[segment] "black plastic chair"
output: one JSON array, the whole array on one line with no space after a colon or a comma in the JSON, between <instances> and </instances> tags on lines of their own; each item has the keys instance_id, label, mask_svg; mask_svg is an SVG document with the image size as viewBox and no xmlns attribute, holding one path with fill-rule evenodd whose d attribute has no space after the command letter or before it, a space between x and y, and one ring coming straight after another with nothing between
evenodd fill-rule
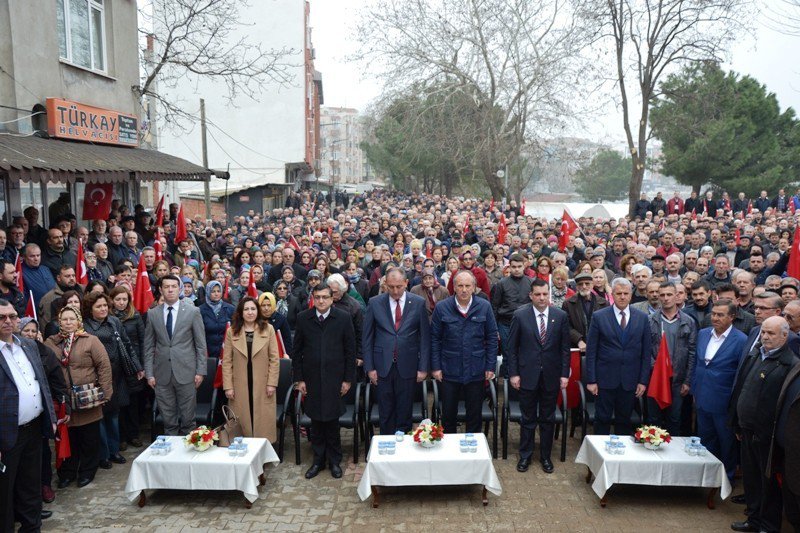
<instances>
[{"instance_id":1,"label":"black plastic chair","mask_svg":"<svg viewBox=\"0 0 800 533\"><path fill-rule=\"evenodd\" d=\"M361 410L361 398L362 382L357 382L348 392L344 397L345 407L345 413L339 417L339 426L353 430L353 461L357 464L359 460L359 427L362 415ZM300 435L300 428L305 428L307 435L311 435L311 420L305 413L302 406L303 395L298 393L295 395L295 409L294 414L295 420L294 431L296 462L297 465L301 464Z\"/></svg>"},{"instance_id":2,"label":"black plastic chair","mask_svg":"<svg viewBox=\"0 0 800 533\"><path fill-rule=\"evenodd\" d=\"M481 418L484 425L484 433L489 439L489 429L490 423L492 428L492 455L495 460L498 456L498 407L496 385L496 378L488 381L488 385L485 388L485 397L482 407ZM439 394L437 381L433 380L434 405L435 417L435 421L440 421L442 412L441 399ZM466 421L466 410L463 397L459 399L457 414L457 422L462 423Z\"/></svg>"},{"instance_id":3,"label":"black plastic chair","mask_svg":"<svg viewBox=\"0 0 800 533\"><path fill-rule=\"evenodd\" d=\"M285 358L280 360L280 369L279 380L275 398L279 400L276 406L276 420L279 430L278 454L281 462L283 463L285 443L285 429L287 417L291 420L293 427L295 420L291 415L293 406L291 402L294 391L292 376L292 363L290 359Z\"/></svg>"},{"instance_id":4,"label":"black plastic chair","mask_svg":"<svg viewBox=\"0 0 800 533\"><path fill-rule=\"evenodd\" d=\"M507 459L508 454L509 426L511 422L521 423L521 411L519 399L519 391L511 387L508 379L503 379L503 411L501 420L502 458ZM567 394L565 389L560 390L562 402L561 406L556 406L554 423L555 427L554 439L558 440L560 434L561 439L560 458L561 463L566 461L566 453L567 421L568 417L566 408L567 402Z\"/></svg>"},{"instance_id":5,"label":"black plastic chair","mask_svg":"<svg viewBox=\"0 0 800 533\"><path fill-rule=\"evenodd\" d=\"M583 382L579 381L579 388L581 403L581 409L583 414L582 427L582 438L586 436L588 431L588 424L594 424L595 416L595 396L587 390ZM643 398L639 397L634 405L634 408L631 414L631 424L636 428L643 424L644 420L644 403Z\"/></svg>"},{"instance_id":6,"label":"black plastic chair","mask_svg":"<svg viewBox=\"0 0 800 533\"><path fill-rule=\"evenodd\" d=\"M365 388L365 460L369 450L371 440L375 433L375 428L379 426L380 422L379 406L376 397L376 390L374 385L368 384ZM416 384L412 409L412 422L417 424L429 417L428 400L428 379Z\"/></svg>"},{"instance_id":7,"label":"black plastic chair","mask_svg":"<svg viewBox=\"0 0 800 533\"><path fill-rule=\"evenodd\" d=\"M196 404L195 415L197 425L205 425L209 427L213 427L213 418L214 410L217 400L217 389L213 387L214 378L218 364L218 358L214 357L207 357L207 370L206 375L196 393ZM158 408L157 400L154 399L152 409L151 432L151 440L154 441L159 433L156 429L163 428L163 418Z\"/></svg>"}]
</instances>

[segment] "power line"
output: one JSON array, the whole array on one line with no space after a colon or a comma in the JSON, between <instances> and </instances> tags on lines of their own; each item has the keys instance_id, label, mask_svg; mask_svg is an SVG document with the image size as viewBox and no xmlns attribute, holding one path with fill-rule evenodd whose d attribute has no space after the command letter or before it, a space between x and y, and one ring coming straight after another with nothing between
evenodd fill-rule
<instances>
[{"instance_id":1,"label":"power line","mask_svg":"<svg viewBox=\"0 0 800 533\"><path fill-rule=\"evenodd\" d=\"M0 124L7 124L27 119L37 115L45 114L45 112L41 111L39 111L34 113L18 118L6 121L4 121L0 122Z\"/></svg>"},{"instance_id":2,"label":"power line","mask_svg":"<svg viewBox=\"0 0 800 533\"><path fill-rule=\"evenodd\" d=\"M228 158L239 166L239 168L260 176L263 176L264 172L259 172L245 166L239 162L228 153L222 146L210 130L207 130L208 133L220 149ZM265 167L264 170L281 170L281 167Z\"/></svg>"},{"instance_id":3,"label":"power line","mask_svg":"<svg viewBox=\"0 0 800 533\"><path fill-rule=\"evenodd\" d=\"M239 145L248 150L256 154L268 159L281 163L286 163L286 161L282 159L275 158L258 151L246 145L229 134L218 125L211 120L206 117L206 122L210 124L219 130L223 134L232 140Z\"/></svg>"}]
</instances>

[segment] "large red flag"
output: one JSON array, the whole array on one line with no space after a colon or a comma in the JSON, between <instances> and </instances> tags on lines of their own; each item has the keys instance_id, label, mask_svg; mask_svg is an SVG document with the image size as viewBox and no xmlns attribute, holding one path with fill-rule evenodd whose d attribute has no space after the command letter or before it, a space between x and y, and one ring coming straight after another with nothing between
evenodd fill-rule
<instances>
[{"instance_id":1,"label":"large red flag","mask_svg":"<svg viewBox=\"0 0 800 533\"><path fill-rule=\"evenodd\" d=\"M796 278L800 278L800 224L798 224L795 230L793 239L790 251L790 255L787 268L787 274L791 277Z\"/></svg>"},{"instance_id":2,"label":"large red flag","mask_svg":"<svg viewBox=\"0 0 800 533\"><path fill-rule=\"evenodd\" d=\"M137 279L134 291L134 306L141 315L145 315L155 300L152 291L149 276L146 270L145 262L140 255L137 273Z\"/></svg>"},{"instance_id":3,"label":"large red flag","mask_svg":"<svg viewBox=\"0 0 800 533\"><path fill-rule=\"evenodd\" d=\"M220 351L217 368L215 373L213 385L214 388L221 388L223 385L222 367L222 363L224 352L224 340L223 345ZM225 331L223 335L223 339L227 339L227 333L230 327L230 322L228 322Z\"/></svg>"},{"instance_id":4,"label":"large red flag","mask_svg":"<svg viewBox=\"0 0 800 533\"><path fill-rule=\"evenodd\" d=\"M163 251L163 247L160 238L161 230L159 226L157 226L154 236L153 248L154 248L156 259L158 261L163 260L164 256Z\"/></svg>"},{"instance_id":5,"label":"large red flag","mask_svg":"<svg viewBox=\"0 0 800 533\"><path fill-rule=\"evenodd\" d=\"M508 232L504 214L501 213L499 221L498 230L498 237L497 242L500 244L505 244L506 238Z\"/></svg>"},{"instance_id":6,"label":"large red flag","mask_svg":"<svg viewBox=\"0 0 800 533\"><path fill-rule=\"evenodd\" d=\"M34 302L33 292L29 290L29 295L28 300L26 305L25 314L24 316L35 319L38 324L38 319L36 309Z\"/></svg>"},{"instance_id":7,"label":"large red flag","mask_svg":"<svg viewBox=\"0 0 800 533\"><path fill-rule=\"evenodd\" d=\"M156 223L154 224L158 227L163 226L164 210L163 210L165 199L165 195L162 195L156 208L155 213Z\"/></svg>"},{"instance_id":8,"label":"large red flag","mask_svg":"<svg viewBox=\"0 0 800 533\"><path fill-rule=\"evenodd\" d=\"M647 393L647 396L654 399L657 403L660 409L668 408L672 403L671 379L673 375L673 370L665 333L662 332L662 336L656 361L652 373Z\"/></svg>"},{"instance_id":9,"label":"large red flag","mask_svg":"<svg viewBox=\"0 0 800 533\"><path fill-rule=\"evenodd\" d=\"M18 252L17 254L15 267L17 274L17 287L20 292L24 293L25 289L24 285L24 281L22 265L22 254Z\"/></svg>"},{"instance_id":10,"label":"large red flag","mask_svg":"<svg viewBox=\"0 0 800 533\"><path fill-rule=\"evenodd\" d=\"M69 437L67 423L59 423L57 429L57 433L55 437L56 459L56 465L58 469L65 459L69 458L71 455L71 450ZM54 402L54 405L58 420L63 420L66 416L66 404L63 402Z\"/></svg>"},{"instance_id":11,"label":"large red flag","mask_svg":"<svg viewBox=\"0 0 800 533\"><path fill-rule=\"evenodd\" d=\"M295 237L292 235L287 243L287 245L291 247L297 251L300 251L301 248Z\"/></svg>"},{"instance_id":12,"label":"large red flag","mask_svg":"<svg viewBox=\"0 0 800 533\"><path fill-rule=\"evenodd\" d=\"M176 225L176 230L175 237L174 241L176 245L188 238L188 235L186 225L186 221L184 213L184 208L181 203L177 216Z\"/></svg>"},{"instance_id":13,"label":"large red flag","mask_svg":"<svg viewBox=\"0 0 800 533\"><path fill-rule=\"evenodd\" d=\"M113 197L113 183L87 183L84 190L83 211L82 220L96 220L98 219L107 220L110 214Z\"/></svg>"},{"instance_id":14,"label":"large red flag","mask_svg":"<svg viewBox=\"0 0 800 533\"><path fill-rule=\"evenodd\" d=\"M77 248L75 270L77 283L84 287L89 284L88 271L84 256L83 243L80 239Z\"/></svg>"},{"instance_id":15,"label":"large red flag","mask_svg":"<svg viewBox=\"0 0 800 533\"><path fill-rule=\"evenodd\" d=\"M578 227L578 225L565 208L563 212L558 247L559 245L559 251L563 252L567 247L569 240L569 236L573 234Z\"/></svg>"}]
</instances>

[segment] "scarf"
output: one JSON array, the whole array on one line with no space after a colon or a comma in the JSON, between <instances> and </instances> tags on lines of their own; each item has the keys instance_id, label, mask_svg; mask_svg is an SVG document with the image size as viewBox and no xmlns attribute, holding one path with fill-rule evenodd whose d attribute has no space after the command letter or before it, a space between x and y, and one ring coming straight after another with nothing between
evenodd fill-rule
<instances>
[{"instance_id":1,"label":"scarf","mask_svg":"<svg viewBox=\"0 0 800 533\"><path fill-rule=\"evenodd\" d=\"M84 331L82 317L79 310L72 306L65 306L59 313L59 320L65 311L72 311L76 315L78 322L78 327L76 331L68 334L62 331L59 332L59 335L64 341L62 349L61 364L65 367L69 366L71 352L74 342L77 337L86 336L85 329Z\"/></svg>"},{"instance_id":2,"label":"scarf","mask_svg":"<svg viewBox=\"0 0 800 533\"><path fill-rule=\"evenodd\" d=\"M216 301L211 300L211 290L216 286L223 290L220 282L215 280L211 280L206 286L206 301L209 306L212 310L215 316L218 317L221 311L222 305L222 297Z\"/></svg>"}]
</instances>

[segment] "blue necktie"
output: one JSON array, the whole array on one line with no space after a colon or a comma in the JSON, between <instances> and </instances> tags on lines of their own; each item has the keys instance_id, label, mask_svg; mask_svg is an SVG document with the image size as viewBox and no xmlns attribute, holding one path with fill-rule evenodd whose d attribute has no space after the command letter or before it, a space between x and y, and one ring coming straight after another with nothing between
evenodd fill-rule
<instances>
[{"instance_id":1,"label":"blue necktie","mask_svg":"<svg viewBox=\"0 0 800 533\"><path fill-rule=\"evenodd\" d=\"M173 317L172 310L173 312L173 307L168 307L168 313L166 321L166 327L169 339L171 340L173 335Z\"/></svg>"}]
</instances>

